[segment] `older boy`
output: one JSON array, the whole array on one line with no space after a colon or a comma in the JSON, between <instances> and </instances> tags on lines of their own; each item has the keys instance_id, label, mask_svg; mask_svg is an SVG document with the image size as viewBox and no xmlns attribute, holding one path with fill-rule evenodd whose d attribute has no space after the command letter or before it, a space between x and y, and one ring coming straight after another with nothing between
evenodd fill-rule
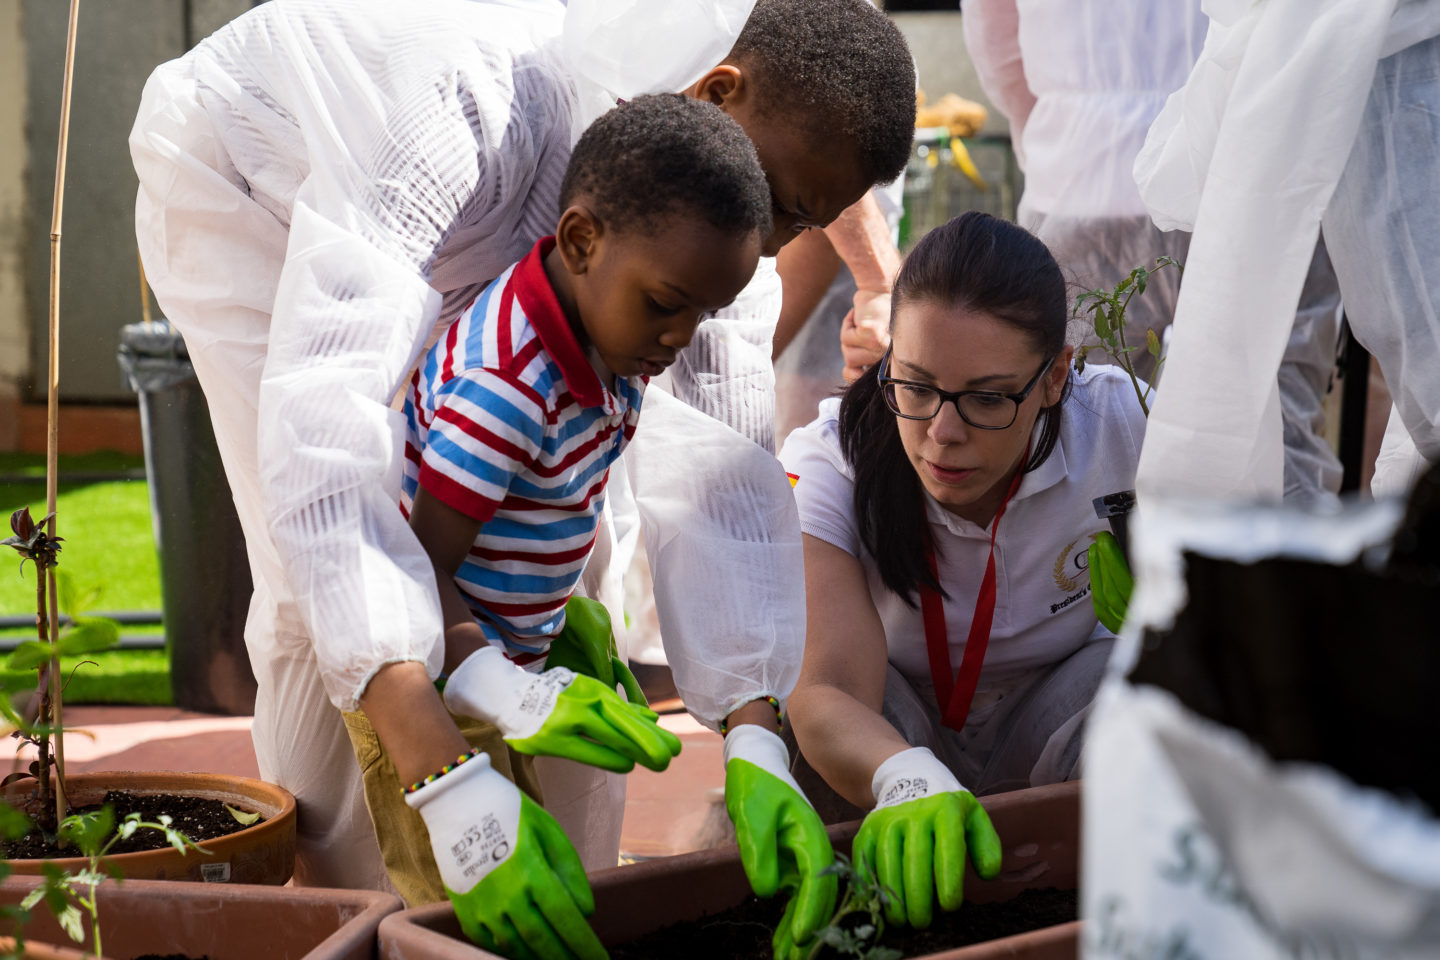
<instances>
[{"instance_id":1,"label":"older boy","mask_svg":"<svg viewBox=\"0 0 1440 960\"><path fill-rule=\"evenodd\" d=\"M141 184L136 226L149 277L163 307L185 336L207 399L250 552L256 588L246 635L259 685L254 733L262 774L288 787L302 802L296 879L338 885L383 883L340 713L361 702L404 777L421 777L453 757L452 744L430 734L452 722L437 699L431 712L415 711L443 660L440 611L430 562L394 508L401 456L390 404L439 315L469 302L476 277L497 276L552 226L572 128L586 126L581 104L606 104L603 92L575 71L559 49L560 9L437 0L423 5L289 0L259 7L151 76L130 142ZM776 209L769 253L805 225L828 225L874 181L891 179L903 168L913 127L913 66L899 32L863 0L760 0L729 58L708 70L702 61L675 86L721 107L744 127L765 167ZM793 564L799 526L776 529L754 504L783 501L772 485L724 510L706 497L719 484L682 476L687 493L658 522L681 562L656 567L660 610L695 601L721 614L665 633L686 704L705 722L777 724L766 699L786 696L797 674L803 634L792 611L779 618L774 604L802 605ZM712 463L745 464L772 408L768 363L736 371L735 353L767 346L778 305L773 271L762 267L753 298L704 323L684 367L670 370L682 400L734 429L707 452ZM744 847L768 853L769 872L756 888L775 890L777 857L789 876L800 847L817 852L826 839L802 798L738 793L731 810ZM808 906L793 918L797 937L809 936L825 909L825 892L806 875L794 880ZM694 575L714 541L742 544L749 562ZM745 591L768 584L765 604ZM641 490L641 511L660 517Z\"/></svg>"}]
</instances>

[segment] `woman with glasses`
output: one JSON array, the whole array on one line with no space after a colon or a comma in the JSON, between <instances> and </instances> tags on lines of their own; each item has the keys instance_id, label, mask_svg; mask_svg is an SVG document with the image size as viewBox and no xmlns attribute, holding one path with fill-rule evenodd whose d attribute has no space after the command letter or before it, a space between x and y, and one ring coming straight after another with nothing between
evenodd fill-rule
<instances>
[{"instance_id":1,"label":"woman with glasses","mask_svg":"<svg viewBox=\"0 0 1440 960\"><path fill-rule=\"evenodd\" d=\"M1074 373L1066 337L1068 302L1065 280L1045 245L1016 225L972 211L927 234L904 263L894 287L890 350L842 396L822 404L819 419L790 435L781 456L794 485L804 538L808 631L801 677L789 701L790 728L802 754L793 773L822 816L833 823L868 813L855 847L897 895L889 919L924 926L937 900L945 910L958 905L966 848L982 876L999 870L999 844L974 796L1075 777L1081 724L1114 638L1097 621L1088 594L1087 547L1104 528L1091 500L1132 486L1145 422L1131 381L1114 366L1094 366Z\"/></svg>"}]
</instances>

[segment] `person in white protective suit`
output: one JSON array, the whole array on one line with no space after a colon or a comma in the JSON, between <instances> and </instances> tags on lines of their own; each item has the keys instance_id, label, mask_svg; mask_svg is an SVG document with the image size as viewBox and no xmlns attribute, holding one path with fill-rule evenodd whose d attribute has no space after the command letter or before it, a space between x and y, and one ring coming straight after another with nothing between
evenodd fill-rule
<instances>
[{"instance_id":1,"label":"person in white protective suit","mask_svg":"<svg viewBox=\"0 0 1440 960\"><path fill-rule=\"evenodd\" d=\"M404 780L455 763L457 734L432 685L444 655L432 568L398 511L401 418L390 404L441 317L449 317L553 226L559 182L575 136L620 97L678 89L713 101L737 119L755 144L775 201L768 255L801 229L832 223L874 183L894 178L907 159L914 115L914 66L897 29L862 0L774 0L651 4L613 0L523 6L443 0L403 9L390 3L282 0L252 11L149 78L130 142L140 180L136 230L152 287L187 343L207 400L244 531L256 586L245 634L259 686L253 735L262 775L289 788L302 804L296 880L336 886L383 886L384 878L339 710L364 709ZM804 619L798 526L787 480L772 454L773 380L768 351L779 299L774 269L766 262L734 305L704 322L690 346L646 399L645 427L627 453L671 665L688 709L707 726L748 731L727 741L727 802L756 892L795 891L776 943L803 941L825 918L835 879L812 875L831 856L817 817L788 780L776 711L798 674Z\"/></svg>"},{"instance_id":2,"label":"person in white protective suit","mask_svg":"<svg viewBox=\"0 0 1440 960\"><path fill-rule=\"evenodd\" d=\"M1150 131L1134 170L1145 202L1158 227L1194 231L1163 387L1152 412L1138 479L1140 494L1238 499L1278 496L1282 489L1281 405L1274 381L1317 237L1323 235L1354 334L1379 363L1395 402L1372 488L1377 493L1403 491L1423 463L1440 457L1440 234L1440 141L1434 124L1440 93L1440 2L1425 0L1271 0L1238 3L1208 1L1210 24L1203 52L1184 87L1171 96Z\"/></svg>"},{"instance_id":3,"label":"person in white protective suit","mask_svg":"<svg viewBox=\"0 0 1440 960\"><path fill-rule=\"evenodd\" d=\"M1048 245L1076 290L1110 289L1136 266L1154 266L1158 256L1187 261L1190 234L1153 224L1134 180L1133 167L1148 130L1168 95L1182 86L1201 49L1207 24L1200 0L966 0L963 19L966 43L983 89L1009 121L1017 160L1026 178L1016 218ZM1339 299L1334 275L1323 246L1317 248L1280 373L1280 394L1285 424L1285 493L1288 499L1310 504L1332 502L1341 480L1341 464L1324 437L1323 399L1329 385L1339 333ZM1173 316L1182 281L1179 271L1165 269L1152 276L1144 293L1130 301L1125 322L1128 342L1143 345L1147 329L1163 335ZM1141 377L1154 378L1154 359L1143 348L1131 357ZM1076 342L1093 342L1093 331L1075 331ZM1106 353L1092 352L1090 362L1107 362ZM1239 342L1225 344L1236 354L1244 349Z\"/></svg>"},{"instance_id":4,"label":"person in white protective suit","mask_svg":"<svg viewBox=\"0 0 1440 960\"><path fill-rule=\"evenodd\" d=\"M973 210L928 233L908 256L894 286L890 349L838 399L825 400L816 421L791 433L780 456L794 480L804 539L808 612L806 652L789 713L801 755L791 771L828 823L864 816L852 857L893 893L885 912L890 922L928 926L935 901L945 910L959 906L966 852L982 876L991 877L1000 867L1000 843L974 796L1071 779L1077 775L1081 728L1114 641L1086 598L1094 577L1088 547L1106 527L1091 508L1093 498L1131 486L1146 422L1130 379L1113 365L1071 369L1074 347L1066 344L1067 294L1061 271L1041 241L1014 224Z\"/></svg>"}]
</instances>

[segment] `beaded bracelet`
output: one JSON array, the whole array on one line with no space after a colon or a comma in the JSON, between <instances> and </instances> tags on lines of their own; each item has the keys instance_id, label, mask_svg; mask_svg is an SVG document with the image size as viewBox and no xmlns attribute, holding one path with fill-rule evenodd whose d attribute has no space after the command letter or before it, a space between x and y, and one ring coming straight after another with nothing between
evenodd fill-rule
<instances>
[{"instance_id":1,"label":"beaded bracelet","mask_svg":"<svg viewBox=\"0 0 1440 960\"><path fill-rule=\"evenodd\" d=\"M783 732L784 722L783 715L780 703L776 697L766 695L762 699L769 703L775 711L778 726ZM722 737L728 735L729 729L726 718L719 721L719 731Z\"/></svg>"},{"instance_id":2,"label":"beaded bracelet","mask_svg":"<svg viewBox=\"0 0 1440 960\"><path fill-rule=\"evenodd\" d=\"M437 780L444 775L449 773L469 760L481 755L483 751L479 748L473 748L466 754L460 755L454 763L444 766L441 770L426 777L422 780L414 783L407 787L402 787L402 796L408 795Z\"/></svg>"}]
</instances>

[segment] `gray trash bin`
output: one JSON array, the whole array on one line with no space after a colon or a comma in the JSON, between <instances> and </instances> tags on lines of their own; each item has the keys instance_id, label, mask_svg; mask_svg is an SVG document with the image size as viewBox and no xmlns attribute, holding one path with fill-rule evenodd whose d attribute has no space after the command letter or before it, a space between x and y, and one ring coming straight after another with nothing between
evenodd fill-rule
<instances>
[{"instance_id":1,"label":"gray trash bin","mask_svg":"<svg viewBox=\"0 0 1440 960\"><path fill-rule=\"evenodd\" d=\"M175 705L197 711L237 715L253 714L256 686L242 634L253 589L244 542L231 492L224 474L206 403L181 337L166 321L126 325L121 331L118 359L129 386L138 394L153 524L160 561L164 623Z\"/></svg>"}]
</instances>

